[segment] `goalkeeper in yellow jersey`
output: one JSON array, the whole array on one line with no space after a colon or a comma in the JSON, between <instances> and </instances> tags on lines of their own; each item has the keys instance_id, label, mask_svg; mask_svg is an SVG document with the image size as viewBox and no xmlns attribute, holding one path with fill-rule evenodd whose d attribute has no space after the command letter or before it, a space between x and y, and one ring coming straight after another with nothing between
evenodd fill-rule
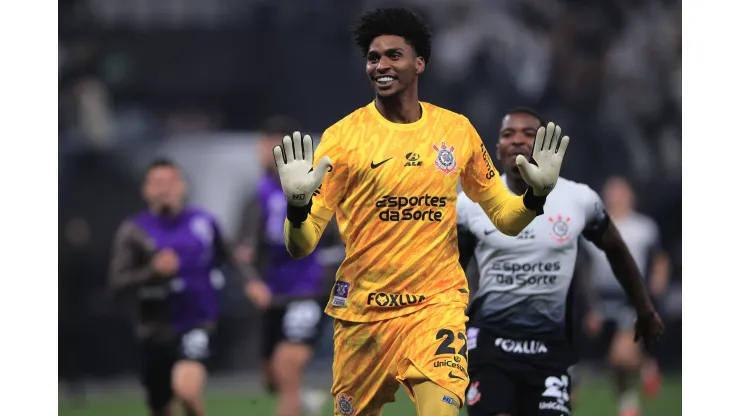
<instances>
[{"instance_id":1,"label":"goalkeeper in yellow jersey","mask_svg":"<svg viewBox=\"0 0 740 416\"><path fill-rule=\"evenodd\" d=\"M513 196L503 184L481 139L466 117L418 100L418 77L423 73L431 55L431 32L418 14L403 9L378 9L362 15L354 29L355 40L366 58L366 72L375 91L375 101L355 111L326 130L316 151L315 166L312 139L297 132L274 149L281 184L289 205L284 230L287 249L294 258L304 257L314 249L328 222L336 213L347 256L339 269L326 313L334 318L334 358L332 391L335 415L379 415L384 404L394 401L399 382L405 387L422 416L458 415L468 384L465 310L469 295L466 279L458 261L456 226L456 189L459 179L466 196L481 205L498 230L514 237L542 212L547 194L554 189L569 139L560 137L560 128L551 123L538 131L532 163L522 154L517 160L522 176L530 186L523 196Z\"/></svg>"}]
</instances>

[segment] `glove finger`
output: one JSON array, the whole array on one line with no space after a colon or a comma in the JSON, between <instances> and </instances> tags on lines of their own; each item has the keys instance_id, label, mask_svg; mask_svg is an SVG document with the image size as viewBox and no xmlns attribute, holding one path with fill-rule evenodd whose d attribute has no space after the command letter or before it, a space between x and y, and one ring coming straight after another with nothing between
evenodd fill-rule
<instances>
[{"instance_id":1,"label":"glove finger","mask_svg":"<svg viewBox=\"0 0 740 416\"><path fill-rule=\"evenodd\" d=\"M275 163L278 168L278 169L285 165L284 155L282 146L274 146L273 151Z\"/></svg>"},{"instance_id":2,"label":"glove finger","mask_svg":"<svg viewBox=\"0 0 740 416\"><path fill-rule=\"evenodd\" d=\"M539 127L536 134L533 152L533 157L536 162L538 154L541 152L546 132L546 128L544 126L540 126L542 127Z\"/></svg>"},{"instance_id":3,"label":"glove finger","mask_svg":"<svg viewBox=\"0 0 740 416\"><path fill-rule=\"evenodd\" d=\"M555 125L553 122L549 122L547 125L545 134L544 139L542 150L549 150L552 140L554 136L555 129Z\"/></svg>"},{"instance_id":4,"label":"glove finger","mask_svg":"<svg viewBox=\"0 0 740 416\"><path fill-rule=\"evenodd\" d=\"M528 162L526 157L522 155L518 155L515 161L518 168L522 177L527 183L531 185L532 172L533 166Z\"/></svg>"},{"instance_id":5,"label":"glove finger","mask_svg":"<svg viewBox=\"0 0 740 416\"><path fill-rule=\"evenodd\" d=\"M567 149L569 142L570 141L569 136L564 136L560 141L559 148L558 146L557 153L561 159L563 158Z\"/></svg>"},{"instance_id":6,"label":"glove finger","mask_svg":"<svg viewBox=\"0 0 740 416\"><path fill-rule=\"evenodd\" d=\"M286 163L290 163L294 161L294 156L293 145L292 140L290 136L286 135L283 139L283 149L285 156Z\"/></svg>"},{"instance_id":7,"label":"glove finger","mask_svg":"<svg viewBox=\"0 0 740 416\"><path fill-rule=\"evenodd\" d=\"M314 189L318 188L318 187L322 182L327 172L331 166L331 159L327 156L323 156L318 162L313 172L314 184Z\"/></svg>"},{"instance_id":8,"label":"glove finger","mask_svg":"<svg viewBox=\"0 0 740 416\"><path fill-rule=\"evenodd\" d=\"M313 151L313 140L310 135L306 135L303 139L302 144L303 149L304 157L305 160L310 162L313 166L313 160L314 156Z\"/></svg>"},{"instance_id":9,"label":"glove finger","mask_svg":"<svg viewBox=\"0 0 740 416\"><path fill-rule=\"evenodd\" d=\"M300 161L304 160L304 152L302 144L301 133L297 131L293 133L293 143L295 159L298 161Z\"/></svg>"},{"instance_id":10,"label":"glove finger","mask_svg":"<svg viewBox=\"0 0 740 416\"><path fill-rule=\"evenodd\" d=\"M559 125L555 125L554 132L548 144L547 145L547 150L552 153L555 153L555 150L561 134L561 129Z\"/></svg>"}]
</instances>

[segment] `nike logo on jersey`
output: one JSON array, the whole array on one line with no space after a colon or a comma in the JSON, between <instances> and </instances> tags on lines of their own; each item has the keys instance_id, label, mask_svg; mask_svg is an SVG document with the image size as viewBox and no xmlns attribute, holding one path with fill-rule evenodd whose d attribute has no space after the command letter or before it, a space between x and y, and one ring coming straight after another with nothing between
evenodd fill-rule
<instances>
[{"instance_id":1,"label":"nike logo on jersey","mask_svg":"<svg viewBox=\"0 0 740 416\"><path fill-rule=\"evenodd\" d=\"M448 375L451 378L455 379L459 379L463 380L465 379L459 376L455 375L454 375L452 371L450 371Z\"/></svg>"},{"instance_id":2,"label":"nike logo on jersey","mask_svg":"<svg viewBox=\"0 0 740 416\"><path fill-rule=\"evenodd\" d=\"M389 158L387 159L382 161L376 164L375 163L371 161L371 169L375 169L392 159L393 158Z\"/></svg>"},{"instance_id":3,"label":"nike logo on jersey","mask_svg":"<svg viewBox=\"0 0 740 416\"><path fill-rule=\"evenodd\" d=\"M494 229L490 230L484 230L484 235L487 236L497 231L497 229Z\"/></svg>"}]
</instances>

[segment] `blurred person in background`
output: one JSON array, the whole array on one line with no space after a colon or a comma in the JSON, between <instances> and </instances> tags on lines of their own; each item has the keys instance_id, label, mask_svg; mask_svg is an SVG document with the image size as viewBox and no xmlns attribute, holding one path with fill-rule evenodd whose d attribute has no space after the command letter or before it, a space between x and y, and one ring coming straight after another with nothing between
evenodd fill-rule
<instances>
[{"instance_id":1,"label":"blurred person in background","mask_svg":"<svg viewBox=\"0 0 740 416\"><path fill-rule=\"evenodd\" d=\"M572 285L580 236L590 240L608 256L608 265L616 271L616 286L629 302L625 306L639 311L636 327L646 342L654 342L663 332L663 324L653 306L635 261L608 215L598 194L586 185L561 178L556 188L549 196L543 213L515 237L507 236L491 223L483 209L464 194L460 194L457 207L458 236L461 266L465 269L473 257L477 262L480 278L479 287L466 313L470 318L467 330L470 386L467 392L468 414L472 416L559 415L571 413L570 396L572 385L569 369L576 362L571 321L572 307ZM532 157L537 131L545 125L542 119L533 109L516 108L508 111L502 121L496 153L505 173L498 179L515 195L522 195L528 186L520 174L516 161L518 156Z\"/></svg>"},{"instance_id":2,"label":"blurred person in background","mask_svg":"<svg viewBox=\"0 0 740 416\"><path fill-rule=\"evenodd\" d=\"M127 301L137 321L136 332L141 348L141 381L145 388L148 407L152 416L170 416L170 403L174 393L183 403L189 416L205 415L203 392L207 374L206 362L209 357L209 343L214 331L219 311L217 292L212 282L212 273L222 266L228 264L236 267L246 281L258 279L256 271L247 266L237 264L212 214L200 208L185 205L186 185L181 169L171 160L157 159L147 169L142 191L149 209L132 215L121 224L115 237L110 273L110 283L118 299Z\"/></svg>"},{"instance_id":3,"label":"blurred person in background","mask_svg":"<svg viewBox=\"0 0 740 416\"><path fill-rule=\"evenodd\" d=\"M584 324L586 333L594 337L601 335L609 339L610 346L608 360L615 387L619 395L619 410L621 416L633 416L639 414L639 395L634 389L633 380L641 369L644 393L649 397L657 396L660 388L660 374L656 361L644 355L642 346L634 342L634 322L636 317L626 298L621 290L605 255L592 244L584 244L588 273L596 298L593 302L594 308L587 314ZM603 196L607 211L625 242L647 282L651 295L655 298L659 298L669 284L670 266L667 254L662 250L660 242L660 232L654 220L635 211L635 194L629 182L622 177L612 177L607 180L603 190ZM609 331L604 331L605 324L609 324Z\"/></svg>"},{"instance_id":4,"label":"blurred person in background","mask_svg":"<svg viewBox=\"0 0 740 416\"><path fill-rule=\"evenodd\" d=\"M340 241L336 225L332 224L323 238L320 249L301 259L293 259L286 249L283 230L287 209L287 202L280 183L273 154L273 148L281 144L283 136L299 130L298 122L286 116L275 116L265 121L259 142L262 173L257 185L256 194L245 207L237 254L239 260L248 264L255 264L265 282L252 281L246 286L251 297L262 301L257 306L264 310L262 345L261 352L263 360L263 383L269 393L277 393L277 416L299 415L302 409L310 414L317 414L322 411L329 398L326 392L302 387L304 371L312 357L324 325L328 320L328 316L324 314L323 307L328 301L328 296L336 269L326 264L327 254L336 252L335 247ZM329 259L328 263L339 264L344 256L341 252L336 260Z\"/></svg>"}]
</instances>

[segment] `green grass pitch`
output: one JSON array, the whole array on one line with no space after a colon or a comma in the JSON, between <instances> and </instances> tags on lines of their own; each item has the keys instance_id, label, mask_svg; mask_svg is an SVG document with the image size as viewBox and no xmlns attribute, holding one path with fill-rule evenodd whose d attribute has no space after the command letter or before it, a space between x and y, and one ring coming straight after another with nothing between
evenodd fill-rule
<instances>
[{"instance_id":1,"label":"green grass pitch","mask_svg":"<svg viewBox=\"0 0 740 416\"><path fill-rule=\"evenodd\" d=\"M130 416L147 415L140 396L128 394L128 395L110 395L106 397L93 398L82 405L60 402L59 407L59 416ZM242 416L246 415L269 416L274 414L274 399L264 394L248 394L240 395L211 393L207 398L208 415L219 416ZM614 395L605 381L601 379L582 383L577 395L572 415L579 416L616 416ZM681 416L681 379L666 379L660 395L657 399L642 399L643 416ZM404 390L400 389L395 402L386 406L383 412L384 416L407 416L416 414L414 407ZM330 402L325 414L332 415ZM466 415L463 410L460 415Z\"/></svg>"}]
</instances>

